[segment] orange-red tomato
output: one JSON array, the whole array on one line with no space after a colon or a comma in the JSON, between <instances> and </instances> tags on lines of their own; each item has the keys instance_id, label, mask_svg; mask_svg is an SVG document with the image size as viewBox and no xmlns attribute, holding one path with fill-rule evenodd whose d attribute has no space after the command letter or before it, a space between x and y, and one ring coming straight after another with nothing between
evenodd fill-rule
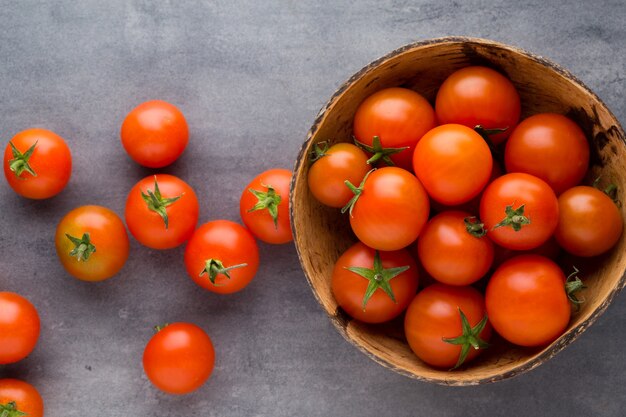
<instances>
[{"instance_id":1,"label":"orange-red tomato","mask_svg":"<svg viewBox=\"0 0 626 417\"><path fill-rule=\"evenodd\" d=\"M33 351L36 345L40 331L40 320L36 309L27 299L15 293L7 292L0 292L0 365L8 364L17 362L23 359Z\"/></svg>"},{"instance_id":2,"label":"orange-red tomato","mask_svg":"<svg viewBox=\"0 0 626 417\"><path fill-rule=\"evenodd\" d=\"M48 130L35 128L23 131L14 136L5 149L4 158L4 171L6 179L13 190L21 196L32 199L45 199L56 195L64 189L70 178L72 167L72 159L69 147L61 137Z\"/></svg>"},{"instance_id":3,"label":"orange-red tomato","mask_svg":"<svg viewBox=\"0 0 626 417\"><path fill-rule=\"evenodd\" d=\"M10 417L14 416L39 417L43 417L44 413L44 408L43 399L35 387L30 384L20 380L14 379L0 379L0 415ZM7 415L2 413L7 411ZM16 415L15 411L19 411Z\"/></svg>"}]
</instances>

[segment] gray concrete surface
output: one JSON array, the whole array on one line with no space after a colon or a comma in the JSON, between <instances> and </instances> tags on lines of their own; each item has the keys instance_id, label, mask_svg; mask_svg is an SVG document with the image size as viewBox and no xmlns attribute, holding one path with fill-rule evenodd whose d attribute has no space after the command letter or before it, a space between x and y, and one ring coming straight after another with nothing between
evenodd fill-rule
<instances>
[{"instance_id":1,"label":"gray concrete surface","mask_svg":"<svg viewBox=\"0 0 626 417\"><path fill-rule=\"evenodd\" d=\"M445 35L475 35L517 45L561 63L600 95L621 121L626 121L624 90L626 4L622 1L391 1L338 2L334 1L53 1L0 1L0 135L3 145L18 131L33 126L47 127L68 139L76 161L70 186L58 197L41 203L16 197L3 179L0 185L0 288L23 293L38 306L44 327L35 353L22 363L0 368L0 376L20 377L36 385L44 396L48 417L309 416L624 416L626 404L626 303L622 294L601 319L567 350L536 370L512 380L474 388L447 388L410 380L372 362L340 337L315 301L305 281L292 246L261 246L262 265L254 282L242 293L222 298L203 291L186 277L180 249L158 253L133 242L130 259L120 276L103 284L85 284L69 277L57 261L53 245L54 228L62 215L76 206L89 203L105 205L122 214L127 191L139 179L153 171L137 167L125 154L119 142L119 129L125 113L144 100L157 98L175 102L189 119L191 142L184 156L165 171L179 175L194 186L202 202L201 221L219 218L238 220L238 197L252 176L271 166L290 168L317 111L342 81L372 60L408 42ZM191 396L173 397L155 391L142 372L141 355L153 325L168 321L192 321L204 327L215 342L218 364L208 384Z\"/></svg>"}]
</instances>

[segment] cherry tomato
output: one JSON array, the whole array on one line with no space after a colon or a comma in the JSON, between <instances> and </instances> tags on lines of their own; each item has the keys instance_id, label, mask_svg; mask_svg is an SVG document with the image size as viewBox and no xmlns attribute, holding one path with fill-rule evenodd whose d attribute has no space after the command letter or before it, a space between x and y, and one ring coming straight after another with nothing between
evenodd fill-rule
<instances>
[{"instance_id":1,"label":"cherry tomato","mask_svg":"<svg viewBox=\"0 0 626 417\"><path fill-rule=\"evenodd\" d=\"M204 224L195 231L188 243L185 250L185 262L188 273L195 283L212 292L223 294L233 293L241 290L249 284L256 274L259 264L259 252L257 244L254 238L246 228L236 223L225 220L216 220Z\"/></svg>"},{"instance_id":2,"label":"cherry tomato","mask_svg":"<svg viewBox=\"0 0 626 417\"><path fill-rule=\"evenodd\" d=\"M56 195L64 189L70 179L72 167L72 159L70 150L65 141L58 135L48 130L35 128L23 131L14 136L5 149L4 158L4 171L6 179L13 190L21 196L32 199L45 199Z\"/></svg>"},{"instance_id":3,"label":"cherry tomato","mask_svg":"<svg viewBox=\"0 0 626 417\"><path fill-rule=\"evenodd\" d=\"M183 114L176 106L161 100L153 100L141 104L135 108L126 116L121 129L121 141L126 151L134 161L144 166L152 168L161 168L173 163L183 152L187 146L189 137L188 126Z\"/></svg>"},{"instance_id":4,"label":"cherry tomato","mask_svg":"<svg viewBox=\"0 0 626 417\"><path fill-rule=\"evenodd\" d=\"M472 287L452 286L437 283L430 286L418 293L409 306L406 313L404 324L405 334L410 347L421 360L435 367L455 368L473 359L479 354L480 350L487 347L486 342L491 338L491 327L487 318L484 300L482 294Z\"/></svg>"},{"instance_id":5,"label":"cherry tomato","mask_svg":"<svg viewBox=\"0 0 626 417\"><path fill-rule=\"evenodd\" d=\"M43 399L35 387L23 381L15 379L0 379L0 416L12 417L15 416L38 417L43 417L44 413L44 408Z\"/></svg>"},{"instance_id":6,"label":"cherry tomato","mask_svg":"<svg viewBox=\"0 0 626 417\"><path fill-rule=\"evenodd\" d=\"M57 254L64 268L73 276L84 281L99 281L107 279L117 274L125 264L129 254L129 242L124 223L112 210L99 206L82 206L71 211L63 218L57 227L55 238L55 243Z\"/></svg>"},{"instance_id":7,"label":"cherry tomato","mask_svg":"<svg viewBox=\"0 0 626 417\"><path fill-rule=\"evenodd\" d=\"M559 209L556 196L550 186L541 179L525 173L510 173L498 178L488 185L483 193L480 206L480 217L488 231L488 235L493 242L506 248L517 250L527 250L535 248L546 242L555 231L559 217Z\"/></svg>"},{"instance_id":8,"label":"cherry tomato","mask_svg":"<svg viewBox=\"0 0 626 417\"><path fill-rule=\"evenodd\" d=\"M373 94L364 100L359 106L354 117L353 127L354 135L358 141L372 149L375 159L381 159L389 165L394 164L407 170L411 170L411 159L415 145L425 133L436 126L435 112L429 102L415 91L403 88L387 88ZM375 146L374 136L378 138L378 146ZM398 151L404 147L408 149Z\"/></svg>"},{"instance_id":9,"label":"cherry tomato","mask_svg":"<svg viewBox=\"0 0 626 417\"><path fill-rule=\"evenodd\" d=\"M474 197L478 195L488 182L492 172L493 161L489 147L481 136L470 128L457 124L448 124L434 128L424 135L416 147L413 156L413 169L431 198L445 205L456 205L470 201Z\"/></svg>"},{"instance_id":10,"label":"cherry tomato","mask_svg":"<svg viewBox=\"0 0 626 417\"><path fill-rule=\"evenodd\" d=\"M198 326L188 323L174 323L158 329L157 333L153 336L146 346L143 357L143 364L145 373L153 384L162 391L172 394L186 394L196 390L205 383L210 376L214 367L215 355L213 344L208 335Z\"/></svg>"},{"instance_id":11,"label":"cherry tomato","mask_svg":"<svg viewBox=\"0 0 626 417\"><path fill-rule=\"evenodd\" d=\"M414 297L418 287L418 270L415 262L407 250L401 250L389 252L380 252L366 246L359 241L340 256L334 267L331 284L332 291L338 304L351 316L358 320L369 323L379 323L391 320L403 312Z\"/></svg>"},{"instance_id":12,"label":"cherry tomato","mask_svg":"<svg viewBox=\"0 0 626 417\"><path fill-rule=\"evenodd\" d=\"M611 249L618 242L623 230L623 221L622 216L618 208L611 198L601 191L589 186L577 186L564 192L558 199L559 209L559 222L555 234L558 244L573 255L587 257L599 255Z\"/></svg>"},{"instance_id":13,"label":"cherry tomato","mask_svg":"<svg viewBox=\"0 0 626 417\"><path fill-rule=\"evenodd\" d=\"M472 66L458 70L448 77L441 86L436 97L435 111L440 124L456 123L464 125L472 129L479 125L486 129L507 129L501 133L489 135L490 141L494 144L503 143L519 121L521 110L520 97L510 80L498 72L489 68L478 66Z\"/></svg>"},{"instance_id":14,"label":"cherry tomato","mask_svg":"<svg viewBox=\"0 0 626 417\"><path fill-rule=\"evenodd\" d=\"M538 255L521 255L504 262L493 274L486 288L486 309L493 327L501 336L512 343L523 346L543 346L553 341L563 333L569 322L571 309L565 289L565 276L559 267L549 259Z\"/></svg>"},{"instance_id":15,"label":"cherry tomato","mask_svg":"<svg viewBox=\"0 0 626 417\"><path fill-rule=\"evenodd\" d=\"M40 320L36 309L28 300L17 294L9 292L0 292L0 365L8 364L17 362L25 358L32 352L36 345L40 331Z\"/></svg>"},{"instance_id":16,"label":"cherry tomato","mask_svg":"<svg viewBox=\"0 0 626 417\"><path fill-rule=\"evenodd\" d=\"M276 244L283 244L293 240L289 215L289 194L292 172L286 169L271 169L260 174L251 181L243 192L240 199L240 215L244 223L255 237L267 243Z\"/></svg>"},{"instance_id":17,"label":"cherry tomato","mask_svg":"<svg viewBox=\"0 0 626 417\"><path fill-rule=\"evenodd\" d=\"M186 183L175 176L164 174L159 174L141 179L131 190L126 201L125 216L127 225L132 235L142 244L154 249L168 249L176 247L188 240L194 232L199 217L199 204L194 190Z\"/></svg>"}]
</instances>

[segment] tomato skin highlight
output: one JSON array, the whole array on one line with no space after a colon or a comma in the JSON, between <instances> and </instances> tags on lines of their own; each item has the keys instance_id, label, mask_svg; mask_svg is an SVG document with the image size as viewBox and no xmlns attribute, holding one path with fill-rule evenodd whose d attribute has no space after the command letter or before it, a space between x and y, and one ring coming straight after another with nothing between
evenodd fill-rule
<instances>
[{"instance_id":1,"label":"tomato skin highlight","mask_svg":"<svg viewBox=\"0 0 626 417\"><path fill-rule=\"evenodd\" d=\"M40 319L36 309L30 301L23 297L15 293L9 292L0 292L0 365L15 363L27 357L34 349L37 343L40 332Z\"/></svg>"},{"instance_id":2,"label":"tomato skin highlight","mask_svg":"<svg viewBox=\"0 0 626 417\"><path fill-rule=\"evenodd\" d=\"M44 404L41 396L35 387L28 383L17 379L0 379L0 405L6 405L11 402L14 402L18 411L25 413L27 417L44 417Z\"/></svg>"}]
</instances>

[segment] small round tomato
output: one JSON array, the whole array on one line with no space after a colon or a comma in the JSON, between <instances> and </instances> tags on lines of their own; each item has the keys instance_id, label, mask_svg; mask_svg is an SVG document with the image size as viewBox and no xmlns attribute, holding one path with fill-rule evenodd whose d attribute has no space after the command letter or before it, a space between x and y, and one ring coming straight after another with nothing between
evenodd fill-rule
<instances>
[{"instance_id":1,"label":"small round tomato","mask_svg":"<svg viewBox=\"0 0 626 417\"><path fill-rule=\"evenodd\" d=\"M391 320L403 312L414 297L418 287L418 269L415 262L407 250L402 250L387 252L380 252L366 246L359 241L340 256L334 267L331 284L333 294L338 303L349 315L358 320L368 323L380 323Z\"/></svg>"},{"instance_id":2,"label":"small round tomato","mask_svg":"<svg viewBox=\"0 0 626 417\"><path fill-rule=\"evenodd\" d=\"M456 123L464 125L472 129L478 126L488 130L495 129L507 129L503 132L489 135L490 141L494 144L503 143L519 121L521 110L520 98L514 86L508 78L496 71L489 68L478 66L472 66L458 70L448 77L441 86L436 97L435 111L440 124Z\"/></svg>"},{"instance_id":3,"label":"small round tomato","mask_svg":"<svg viewBox=\"0 0 626 417\"><path fill-rule=\"evenodd\" d=\"M55 242L57 254L64 268L73 276L84 281L99 281L107 279L117 274L125 264L129 254L129 241L124 224L117 214L107 208L93 205L79 207L69 212L61 221L56 229Z\"/></svg>"},{"instance_id":4,"label":"small round tomato","mask_svg":"<svg viewBox=\"0 0 626 417\"><path fill-rule=\"evenodd\" d=\"M12 417L14 416L43 417L44 413L44 407L43 400L37 389L30 384L20 380L14 379L0 379L0 416Z\"/></svg>"},{"instance_id":5,"label":"small round tomato","mask_svg":"<svg viewBox=\"0 0 626 417\"><path fill-rule=\"evenodd\" d=\"M354 116L353 129L356 140L367 147L373 155L373 160L382 160L389 165L396 165L407 170L411 170L411 159L415 145L425 133L436 126L435 112L429 102L415 91L404 88L389 88L379 91L366 98L359 106Z\"/></svg>"},{"instance_id":6,"label":"small round tomato","mask_svg":"<svg viewBox=\"0 0 626 417\"><path fill-rule=\"evenodd\" d=\"M183 152L187 146L189 137L188 126L183 114L176 106L161 100L153 100L141 104L132 110L126 117L121 128L121 141L126 151L134 161L144 166L152 168L161 168L174 162Z\"/></svg>"},{"instance_id":7,"label":"small round tomato","mask_svg":"<svg viewBox=\"0 0 626 417\"><path fill-rule=\"evenodd\" d=\"M623 230L623 219L619 209L609 196L595 188L587 186L577 186L562 193L558 200L559 208L559 222L555 234L558 244L573 255L587 257L599 255L611 249L618 242Z\"/></svg>"},{"instance_id":8,"label":"small round tomato","mask_svg":"<svg viewBox=\"0 0 626 417\"><path fill-rule=\"evenodd\" d=\"M559 210L557 198L550 186L541 179L525 173L512 173L499 177L487 186L483 193L480 205L480 217L488 231L488 235L493 242L501 246L515 250L527 250L535 248L546 242L555 231L559 218Z\"/></svg>"},{"instance_id":9,"label":"small round tomato","mask_svg":"<svg viewBox=\"0 0 626 417\"><path fill-rule=\"evenodd\" d=\"M240 215L244 223L255 237L267 243L276 244L283 244L293 240L289 214L289 194L292 172L286 169L271 169L260 174L251 181L243 192L240 199Z\"/></svg>"},{"instance_id":10,"label":"small round tomato","mask_svg":"<svg viewBox=\"0 0 626 417\"><path fill-rule=\"evenodd\" d=\"M141 179L130 191L126 202L125 215L127 225L131 233L141 244L154 249L168 249L176 247L188 240L194 232L199 217L199 204L194 190L184 181L174 176L165 174L159 174Z\"/></svg>"},{"instance_id":11,"label":"small round tomato","mask_svg":"<svg viewBox=\"0 0 626 417\"><path fill-rule=\"evenodd\" d=\"M488 315L494 329L504 338L512 343L523 346L541 346L550 343L562 334L569 322L571 309L565 287L566 277L559 267L550 259L537 255L521 255L504 262L493 274L487 286L485 300Z\"/></svg>"},{"instance_id":12,"label":"small round tomato","mask_svg":"<svg viewBox=\"0 0 626 417\"><path fill-rule=\"evenodd\" d=\"M40 331L40 320L36 309L28 300L17 294L9 292L0 292L0 365L8 364L17 362L25 358L32 352L36 345Z\"/></svg>"},{"instance_id":13,"label":"small round tomato","mask_svg":"<svg viewBox=\"0 0 626 417\"><path fill-rule=\"evenodd\" d=\"M429 200L425 190L418 179L408 171L395 167L385 167L373 171L366 177L359 188L354 187L355 198L350 206L344 207L350 210L350 224L358 239L368 246L377 250L390 251L401 249L407 246L416 240L428 218L429 212Z\"/></svg>"},{"instance_id":14,"label":"small round tomato","mask_svg":"<svg viewBox=\"0 0 626 417\"><path fill-rule=\"evenodd\" d=\"M421 181L429 196L438 202L447 205L456 205L469 201L480 193L487 183L492 173L493 161L489 147L481 136L470 128L457 124L449 124L436 127L425 134L417 145L413 157L413 167L416 175Z\"/></svg>"},{"instance_id":15,"label":"small round tomato","mask_svg":"<svg viewBox=\"0 0 626 417\"><path fill-rule=\"evenodd\" d=\"M354 195L345 184L346 179L354 184L359 184L371 168L367 161L367 157L363 151L353 144L345 143L338 143L325 150L316 144L315 159L309 170L308 177L308 186L314 197L323 204L331 207L340 208L346 205Z\"/></svg>"},{"instance_id":16,"label":"small round tomato","mask_svg":"<svg viewBox=\"0 0 626 417\"><path fill-rule=\"evenodd\" d=\"M492 242L488 239L482 225L468 213L460 211L447 211L434 216L425 226L418 239L418 254L421 264L432 277L441 282L452 285L468 285L479 280L489 271L494 258L494 250Z\"/></svg>"},{"instance_id":17,"label":"small round tomato","mask_svg":"<svg viewBox=\"0 0 626 417\"><path fill-rule=\"evenodd\" d=\"M437 283L430 286L418 293L409 306L405 315L404 328L406 337L410 347L419 358L432 366L446 368L455 368L473 359L480 353L480 349L486 348L491 335L491 327L487 318L484 300L482 294L472 287L462 286L451 286Z\"/></svg>"},{"instance_id":18,"label":"small round tomato","mask_svg":"<svg viewBox=\"0 0 626 417\"><path fill-rule=\"evenodd\" d=\"M4 158L4 173L9 184L16 193L24 197L32 199L45 199L56 195L64 189L70 178L72 167L72 159L69 147L61 137L48 130L35 128L23 131L14 136L5 149Z\"/></svg>"},{"instance_id":19,"label":"small round tomato","mask_svg":"<svg viewBox=\"0 0 626 417\"><path fill-rule=\"evenodd\" d=\"M257 272L259 264L259 252L257 244L254 238L246 228L236 223L225 220L216 220L204 224L195 231L188 243L185 250L185 261L187 272L196 284L212 292L223 294L233 293L241 290L251 282Z\"/></svg>"},{"instance_id":20,"label":"small round tomato","mask_svg":"<svg viewBox=\"0 0 626 417\"><path fill-rule=\"evenodd\" d=\"M161 328L157 326L157 332L146 345L143 356L144 371L150 380L156 387L165 392L178 395L190 393L204 384L210 376L214 367L215 355L213 344L208 335L198 326L188 323L173 323Z\"/></svg>"}]
</instances>

